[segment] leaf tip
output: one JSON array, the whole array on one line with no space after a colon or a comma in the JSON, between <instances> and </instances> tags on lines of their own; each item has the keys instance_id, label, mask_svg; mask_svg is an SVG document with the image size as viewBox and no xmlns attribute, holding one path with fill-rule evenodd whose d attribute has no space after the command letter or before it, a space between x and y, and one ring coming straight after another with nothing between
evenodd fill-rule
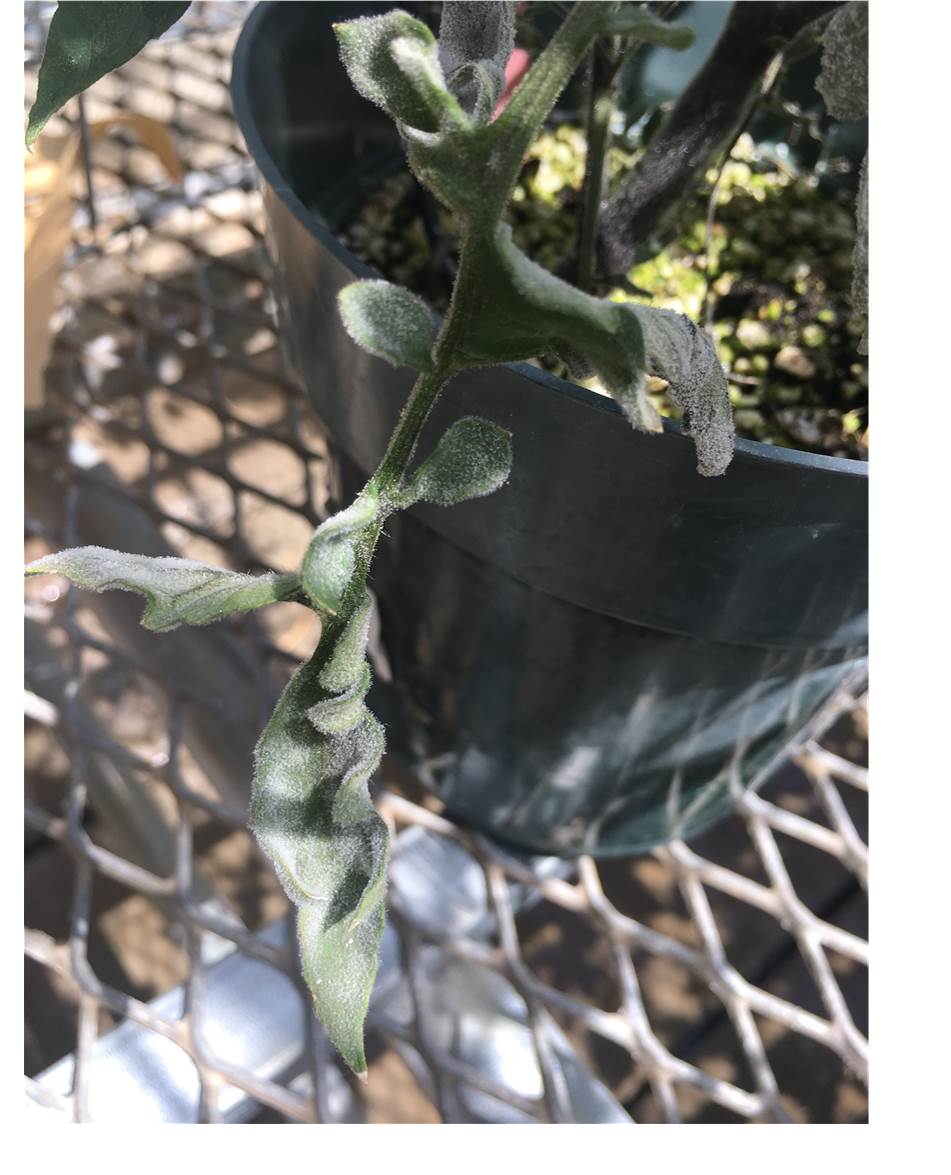
<instances>
[{"instance_id":1,"label":"leaf tip","mask_svg":"<svg viewBox=\"0 0 951 1175\"><path fill-rule=\"evenodd\" d=\"M684 50L692 46L695 40L695 35L692 29L686 26L670 26L670 38L669 47L678 50Z\"/></svg>"},{"instance_id":2,"label":"leaf tip","mask_svg":"<svg viewBox=\"0 0 951 1175\"><path fill-rule=\"evenodd\" d=\"M54 568L45 566L48 562L50 556L43 556L25 565L24 570L24 575L32 575L46 573L56 573Z\"/></svg>"}]
</instances>

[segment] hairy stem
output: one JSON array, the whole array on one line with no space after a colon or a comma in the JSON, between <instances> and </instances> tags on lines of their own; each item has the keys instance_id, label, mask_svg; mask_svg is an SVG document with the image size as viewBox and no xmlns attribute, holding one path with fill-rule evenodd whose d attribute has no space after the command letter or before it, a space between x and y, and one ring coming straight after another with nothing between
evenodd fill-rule
<instances>
[{"instance_id":1,"label":"hairy stem","mask_svg":"<svg viewBox=\"0 0 951 1175\"><path fill-rule=\"evenodd\" d=\"M615 4L591 1L574 6L524 80L517 86L511 99L503 112L485 131L492 140L505 142L505 151L500 170L483 212L483 221L488 224L500 219L518 176L524 156L532 140L577 67L579 58L597 33L605 12L614 8Z\"/></svg>"},{"instance_id":2,"label":"hairy stem","mask_svg":"<svg viewBox=\"0 0 951 1175\"><path fill-rule=\"evenodd\" d=\"M385 504L392 493L398 489L414 452L422 428L442 388L448 380L449 372L440 366L433 371L420 373L405 404L382 461L366 487L379 494Z\"/></svg>"}]
</instances>

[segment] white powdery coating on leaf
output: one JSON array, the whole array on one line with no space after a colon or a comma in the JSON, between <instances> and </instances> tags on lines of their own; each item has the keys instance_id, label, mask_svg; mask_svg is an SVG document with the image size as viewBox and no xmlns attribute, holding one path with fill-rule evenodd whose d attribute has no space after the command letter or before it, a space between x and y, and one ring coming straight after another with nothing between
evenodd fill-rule
<instances>
[{"instance_id":1,"label":"white powdery coating on leaf","mask_svg":"<svg viewBox=\"0 0 951 1175\"><path fill-rule=\"evenodd\" d=\"M331 653L329 664L334 664L340 640L348 646L331 674L344 685L340 692L328 692L315 665L304 665L290 682L258 744L250 821L255 835L272 862L287 895L298 908L298 930L303 968L318 1016L348 1064L358 1073L365 1071L363 1024L376 969L379 943L383 928L388 831L369 798L369 781L385 750L384 730L361 702L371 676L365 658L354 665L355 646L365 627L358 618L356 628L346 628ZM345 665L355 676L346 682Z\"/></svg>"},{"instance_id":2,"label":"white powdery coating on leaf","mask_svg":"<svg viewBox=\"0 0 951 1175\"><path fill-rule=\"evenodd\" d=\"M442 437L429 457L421 465L409 481L401 500L406 504L421 500L446 507L490 494L502 486L510 474L512 461L511 436L506 430L482 418L468 417L454 423Z\"/></svg>"},{"instance_id":3,"label":"white powdery coating on leaf","mask_svg":"<svg viewBox=\"0 0 951 1175\"><path fill-rule=\"evenodd\" d=\"M449 116L454 106L458 115L458 104L447 101L449 92L440 67L435 46L427 45L412 37L398 37L391 42L389 51L394 62L411 84L413 90L428 107L430 117L435 118L438 124L444 116Z\"/></svg>"},{"instance_id":4,"label":"white powdery coating on leaf","mask_svg":"<svg viewBox=\"0 0 951 1175\"><path fill-rule=\"evenodd\" d=\"M435 330L428 309L422 300L405 288L381 279L355 282L345 287L338 296L341 318L349 335L364 349L396 366L408 366L430 371L432 365L431 352Z\"/></svg>"},{"instance_id":5,"label":"white powdery coating on leaf","mask_svg":"<svg viewBox=\"0 0 951 1175\"><path fill-rule=\"evenodd\" d=\"M732 460L735 436L727 381L710 338L687 317L673 311L646 307L627 302L627 307L636 314L644 337L647 367L650 372L668 381L670 396L684 412L684 430L694 441L697 457L697 472L704 476L717 476L725 472Z\"/></svg>"},{"instance_id":6,"label":"white powdery coating on leaf","mask_svg":"<svg viewBox=\"0 0 951 1175\"><path fill-rule=\"evenodd\" d=\"M361 671L353 682L341 692L312 706L308 711L308 717L321 734L331 735L348 730L358 722L364 713L363 701L370 687L371 675L369 664L364 660L361 666Z\"/></svg>"},{"instance_id":7,"label":"white powdery coating on leaf","mask_svg":"<svg viewBox=\"0 0 951 1175\"><path fill-rule=\"evenodd\" d=\"M867 318L868 308L869 223L868 182L868 153L866 153L862 166L856 204L856 242L853 254L853 278L851 294L854 312ZM864 354L868 354L868 330L867 324L857 349Z\"/></svg>"},{"instance_id":8,"label":"white powdery coating on leaf","mask_svg":"<svg viewBox=\"0 0 951 1175\"><path fill-rule=\"evenodd\" d=\"M828 112L836 119L855 120L868 115L868 3L852 1L836 11L832 17L823 36L823 49L820 75L816 83L816 88L824 99Z\"/></svg>"},{"instance_id":9,"label":"white powdery coating on leaf","mask_svg":"<svg viewBox=\"0 0 951 1175\"><path fill-rule=\"evenodd\" d=\"M269 574L258 576L242 574L192 560L168 556L151 557L89 546L69 549L36 560L25 568L28 574L46 573L62 575L83 588L94 591L123 590L140 593L149 600L142 618L143 625L157 631L169 631L181 624L204 625L232 614L246 611L291 597L298 585L297 576Z\"/></svg>"},{"instance_id":10,"label":"white powdery coating on leaf","mask_svg":"<svg viewBox=\"0 0 951 1175\"><path fill-rule=\"evenodd\" d=\"M350 506L329 518L316 531L306 551L301 570L301 585L314 606L335 615L340 608L355 565L356 546L363 532L377 517L377 503L367 497L358 497Z\"/></svg>"},{"instance_id":11,"label":"white powdery coating on leaf","mask_svg":"<svg viewBox=\"0 0 951 1175\"><path fill-rule=\"evenodd\" d=\"M412 105L418 104L418 96L412 93L401 93L402 88L395 65L388 53L392 42L399 37L409 37L419 40L423 46L431 46L434 56L436 51L435 40L427 27L404 11L397 9L379 16L361 17L335 25L342 61L354 86L361 95L396 118L405 117L408 113L404 106L407 98Z\"/></svg>"},{"instance_id":12,"label":"white powdery coating on leaf","mask_svg":"<svg viewBox=\"0 0 951 1175\"><path fill-rule=\"evenodd\" d=\"M320 674L319 681L324 688L332 692L338 692L346 689L358 679L365 658L372 608L372 603L369 593L364 591L362 603L357 607L337 641L326 665Z\"/></svg>"},{"instance_id":13,"label":"white powdery coating on leaf","mask_svg":"<svg viewBox=\"0 0 951 1175\"><path fill-rule=\"evenodd\" d=\"M830 114L836 119L853 120L868 116L868 47L869 17L867 3L851 2L836 11L824 33L821 72L816 84ZM852 304L855 315L867 317L868 311L868 156L867 151L862 166L856 202L856 242L853 254ZM860 352L868 354L867 327L857 348Z\"/></svg>"}]
</instances>

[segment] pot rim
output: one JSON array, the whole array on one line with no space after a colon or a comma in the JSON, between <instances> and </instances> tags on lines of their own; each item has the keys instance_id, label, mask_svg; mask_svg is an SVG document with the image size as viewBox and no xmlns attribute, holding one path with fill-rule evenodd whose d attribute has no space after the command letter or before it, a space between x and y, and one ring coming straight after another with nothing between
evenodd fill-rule
<instances>
[{"instance_id":1,"label":"pot rim","mask_svg":"<svg viewBox=\"0 0 951 1175\"><path fill-rule=\"evenodd\" d=\"M307 207L294 191L267 148L258 130L249 91L248 78L253 67L253 41L259 26L280 7L278 0L259 0L244 23L234 51L230 91L235 119L243 135L250 157L269 186L303 227L359 278L378 278L379 274L349 251ZM736 437L735 451L748 459L804 469L816 469L849 477L868 478L869 461L829 456ZM621 410L614 400L554 375L525 362L511 362L502 365L560 396L575 400L594 410L622 415ZM663 417L664 434L683 435L683 429L678 422ZM437 314L436 320L440 326L443 321Z\"/></svg>"}]
</instances>

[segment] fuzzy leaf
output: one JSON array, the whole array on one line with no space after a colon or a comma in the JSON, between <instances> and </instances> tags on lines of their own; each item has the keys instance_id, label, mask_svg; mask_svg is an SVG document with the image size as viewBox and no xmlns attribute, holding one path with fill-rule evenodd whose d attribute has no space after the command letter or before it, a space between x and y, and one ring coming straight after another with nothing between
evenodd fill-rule
<instances>
[{"instance_id":1,"label":"fuzzy leaf","mask_svg":"<svg viewBox=\"0 0 951 1175\"><path fill-rule=\"evenodd\" d=\"M308 716L319 732L328 735L338 733L348 729L358 721L363 711L363 701L370 687L371 675L369 664L364 660L360 668L359 676L341 692L317 703L308 712Z\"/></svg>"},{"instance_id":2,"label":"fuzzy leaf","mask_svg":"<svg viewBox=\"0 0 951 1175\"><path fill-rule=\"evenodd\" d=\"M418 468L408 481L398 500L402 507L421 500L445 507L492 493L503 485L510 474L512 460L511 433L482 418L468 417L454 423L441 438L431 454Z\"/></svg>"},{"instance_id":3,"label":"fuzzy leaf","mask_svg":"<svg viewBox=\"0 0 951 1175\"><path fill-rule=\"evenodd\" d=\"M331 655L321 671L319 679L320 684L331 693L338 693L349 688L359 675L367 643L372 607L372 603L369 593L364 591L362 602L356 607L341 634L336 641Z\"/></svg>"},{"instance_id":4,"label":"fuzzy leaf","mask_svg":"<svg viewBox=\"0 0 951 1175\"><path fill-rule=\"evenodd\" d=\"M364 349L396 366L410 366L426 372L432 369L431 351L435 332L429 312L422 300L405 288L383 280L364 280L349 284L337 295L341 317L348 334Z\"/></svg>"},{"instance_id":5,"label":"fuzzy leaf","mask_svg":"<svg viewBox=\"0 0 951 1175\"><path fill-rule=\"evenodd\" d=\"M378 509L376 501L368 497L359 497L350 506L325 521L316 531L305 554L301 570L301 586L315 607L320 611L334 615L339 612L354 569L357 545L365 530L377 516Z\"/></svg>"},{"instance_id":6,"label":"fuzzy leaf","mask_svg":"<svg viewBox=\"0 0 951 1175\"><path fill-rule=\"evenodd\" d=\"M853 253L853 277L851 291L851 296L854 314L866 318L865 328L858 346L859 353L868 354L868 327L867 320L869 307L868 300L869 230L868 153L866 152L861 169L859 188L856 201L856 241Z\"/></svg>"},{"instance_id":7,"label":"fuzzy leaf","mask_svg":"<svg viewBox=\"0 0 951 1175\"><path fill-rule=\"evenodd\" d=\"M455 95L464 111L479 123L487 121L505 87L505 68L514 46L516 4L507 2L463 2L459 0L450 0L442 6L438 45L439 60L450 90Z\"/></svg>"},{"instance_id":8,"label":"fuzzy leaf","mask_svg":"<svg viewBox=\"0 0 951 1175\"><path fill-rule=\"evenodd\" d=\"M81 587L99 592L112 589L140 592L148 601L141 622L147 628L157 632L169 631L181 624L203 625L233 614L246 612L271 603L291 599L299 589L298 575L286 574L245 575L191 560L173 557L149 557L90 546L65 550L36 560L26 567L26 574L57 574L67 578Z\"/></svg>"},{"instance_id":9,"label":"fuzzy leaf","mask_svg":"<svg viewBox=\"0 0 951 1175\"><path fill-rule=\"evenodd\" d=\"M845 120L860 119L868 115L868 48L869 26L868 2L850 2L835 11L823 35L823 47L820 76L815 84L833 118Z\"/></svg>"},{"instance_id":10,"label":"fuzzy leaf","mask_svg":"<svg viewBox=\"0 0 951 1175\"><path fill-rule=\"evenodd\" d=\"M369 602L367 598L328 649L319 644L315 658L300 669L288 685L258 743L251 811L252 830L272 863L291 901L298 906L298 933L304 975L313 998L315 1011L347 1063L360 1076L366 1072L363 1025L378 962L378 949L385 919L384 896L388 841L387 827L370 802L368 783L384 753L383 729L362 703L362 696L369 684L369 668L363 656ZM328 671L340 687L338 693L327 689Z\"/></svg>"},{"instance_id":11,"label":"fuzzy leaf","mask_svg":"<svg viewBox=\"0 0 951 1175\"><path fill-rule=\"evenodd\" d=\"M687 317L672 311L627 303L623 308L636 314L645 341L647 370L669 381L669 394L684 412L684 432L694 440L697 456L697 471L704 476L717 476L725 472L732 459L734 447L734 431L727 379L709 337Z\"/></svg>"},{"instance_id":12,"label":"fuzzy leaf","mask_svg":"<svg viewBox=\"0 0 951 1175\"><path fill-rule=\"evenodd\" d=\"M334 25L342 61L355 87L361 95L381 107L398 122L420 131L431 132L451 126L466 127L468 122L457 102L447 89L439 63L436 41L427 26L400 9L395 9L380 16L363 17Z\"/></svg>"},{"instance_id":13,"label":"fuzzy leaf","mask_svg":"<svg viewBox=\"0 0 951 1175\"><path fill-rule=\"evenodd\" d=\"M835 11L824 33L821 71L815 87L822 95L829 113L836 119L853 120L868 116L868 48L869 24L868 3L851 1ZM868 152L862 164L855 209L856 221L856 240L853 256L852 304L855 315L867 319L868 312ZM868 354L868 330L867 323L857 350L864 354Z\"/></svg>"},{"instance_id":14,"label":"fuzzy leaf","mask_svg":"<svg viewBox=\"0 0 951 1175\"><path fill-rule=\"evenodd\" d=\"M127 2L71 0L59 4L53 16L39 73L37 97L30 112L26 136L27 146L34 142L51 116L68 101L102 77L131 59L152 39L160 35L179 19L190 3Z\"/></svg>"},{"instance_id":15,"label":"fuzzy leaf","mask_svg":"<svg viewBox=\"0 0 951 1175\"><path fill-rule=\"evenodd\" d=\"M617 399L635 426L646 431L659 431L661 421L644 393L644 345L639 322L623 305L592 297L554 276L520 252L514 244L509 226L499 225L491 242L482 242L469 259L473 282L492 293L469 323L460 347L472 361L499 362L524 359L547 353L570 354L576 364L584 364L594 371L608 392Z\"/></svg>"}]
</instances>

